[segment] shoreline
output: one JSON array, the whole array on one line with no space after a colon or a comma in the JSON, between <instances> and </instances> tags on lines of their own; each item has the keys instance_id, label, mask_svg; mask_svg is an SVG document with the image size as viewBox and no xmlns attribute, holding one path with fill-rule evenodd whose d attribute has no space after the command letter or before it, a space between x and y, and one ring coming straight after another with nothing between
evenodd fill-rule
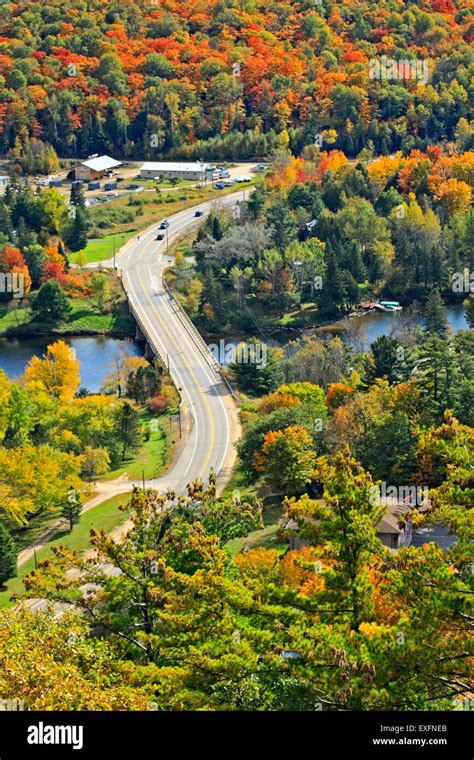
<instances>
[{"instance_id":1,"label":"shoreline","mask_svg":"<svg viewBox=\"0 0 474 760\"><path fill-rule=\"evenodd\" d=\"M62 337L87 337L130 338L135 341L135 334L131 331L120 331L116 330L106 331L99 331L87 330L83 332L76 330L71 330L57 331L47 330L43 331L35 330L30 331L19 328L18 331L14 330L0 331L0 338L14 339L15 338L38 338L49 337L58 339Z\"/></svg>"}]
</instances>

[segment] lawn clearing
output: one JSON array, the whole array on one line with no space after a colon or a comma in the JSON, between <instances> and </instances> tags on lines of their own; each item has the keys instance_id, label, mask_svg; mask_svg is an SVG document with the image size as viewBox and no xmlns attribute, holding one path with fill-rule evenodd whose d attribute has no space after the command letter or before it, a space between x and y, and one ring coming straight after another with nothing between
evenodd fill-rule
<instances>
[{"instance_id":1,"label":"lawn clearing","mask_svg":"<svg viewBox=\"0 0 474 760\"><path fill-rule=\"evenodd\" d=\"M52 556L49 550L54 546L62 545L71 550L75 550L80 554L90 548L89 536L92 527L109 533L126 521L128 515L117 508L122 504L126 504L130 499L130 494L122 494L105 501L91 509L82 516L79 524L75 525L72 531L58 533L47 542L44 547L37 551L37 562ZM12 605L10 598L13 594L22 595L24 591L23 578L35 568L35 562L33 558L18 569L18 577L9 580L6 584L6 590L0 593L0 609Z\"/></svg>"},{"instance_id":2,"label":"lawn clearing","mask_svg":"<svg viewBox=\"0 0 474 760\"><path fill-rule=\"evenodd\" d=\"M95 262L108 259L113 257L114 249L116 253L136 232L136 229L130 230L107 235L102 238L98 238L89 240L85 248L81 251L76 253L70 254L69 258L72 263L77 263L78 259L83 258L84 263Z\"/></svg>"},{"instance_id":3,"label":"lawn clearing","mask_svg":"<svg viewBox=\"0 0 474 760\"><path fill-rule=\"evenodd\" d=\"M259 547L274 548L282 555L288 550L288 543L279 543L277 539L277 533L283 521L283 510L279 499L266 504L263 509L263 519L264 527L258 530L252 531L245 536L233 539L226 543L225 546L233 558L238 553L242 552L245 547L254 548ZM243 501L246 498L242 490L239 488ZM252 493L255 494L255 488Z\"/></svg>"}]
</instances>

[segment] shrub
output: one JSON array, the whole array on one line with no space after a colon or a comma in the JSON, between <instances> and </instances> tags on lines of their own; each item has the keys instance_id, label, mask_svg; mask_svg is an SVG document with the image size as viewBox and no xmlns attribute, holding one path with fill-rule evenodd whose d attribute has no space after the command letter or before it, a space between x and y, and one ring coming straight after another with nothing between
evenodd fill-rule
<instances>
[{"instance_id":1,"label":"shrub","mask_svg":"<svg viewBox=\"0 0 474 760\"><path fill-rule=\"evenodd\" d=\"M146 405L149 411L155 414L161 414L167 411L169 404L169 399L164 393L160 393L150 398L146 401Z\"/></svg>"}]
</instances>

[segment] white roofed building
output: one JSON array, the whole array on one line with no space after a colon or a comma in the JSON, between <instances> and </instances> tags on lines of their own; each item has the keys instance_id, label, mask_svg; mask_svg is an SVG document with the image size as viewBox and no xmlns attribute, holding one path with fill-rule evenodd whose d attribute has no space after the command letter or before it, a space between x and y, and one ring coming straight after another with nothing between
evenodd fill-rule
<instances>
[{"instance_id":1,"label":"white roofed building","mask_svg":"<svg viewBox=\"0 0 474 760\"><path fill-rule=\"evenodd\" d=\"M207 169L206 164L198 162L145 162L140 169L140 178L153 178L162 177L170 179L175 178L189 180L203 180Z\"/></svg>"},{"instance_id":2,"label":"white roofed building","mask_svg":"<svg viewBox=\"0 0 474 760\"><path fill-rule=\"evenodd\" d=\"M104 176L113 169L121 166L121 162L114 159L106 155L89 158L74 168L74 175L76 180L91 181L98 179Z\"/></svg>"}]
</instances>

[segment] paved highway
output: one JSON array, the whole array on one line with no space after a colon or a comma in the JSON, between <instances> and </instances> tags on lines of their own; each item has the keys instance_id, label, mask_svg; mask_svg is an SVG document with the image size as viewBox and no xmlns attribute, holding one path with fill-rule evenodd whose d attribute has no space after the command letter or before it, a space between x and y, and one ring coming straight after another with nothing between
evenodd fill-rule
<instances>
[{"instance_id":1,"label":"paved highway","mask_svg":"<svg viewBox=\"0 0 474 760\"><path fill-rule=\"evenodd\" d=\"M169 363L170 374L180 391L182 399L183 441L171 468L163 477L147 480L144 486L164 491L171 489L184 493L187 484L198 478L206 482L211 468L218 477L218 489L222 489L230 476L235 456L234 444L240 433L238 412L231 393L221 376L211 354L206 349L204 342L175 301L166 291L163 284L163 273L172 260L167 255L167 249L175 240L201 223L204 217L195 217L196 210L202 211L205 217L213 207L232 207L244 199L241 191L211 202L200 204L168 218L167 240L156 241L160 220L147 230L129 241L116 257L116 263L122 273L122 280L134 314L151 347L158 351L163 361ZM106 483L108 491L102 498L131 491L133 483L121 478ZM42 599L32 599L27 602L31 610L45 609L47 602ZM59 603L56 607L58 615L68 606ZM89 266L111 265L109 261Z\"/></svg>"},{"instance_id":2,"label":"paved highway","mask_svg":"<svg viewBox=\"0 0 474 760\"><path fill-rule=\"evenodd\" d=\"M159 222L127 243L116 258L116 263L122 274L122 280L133 312L150 345L169 366L170 373L182 396L184 445L180 447L172 468L164 477L147 481L146 486L161 489L170 488L183 491L187 483L199 478L206 481L211 469L218 475L218 483L222 487L228 479L235 456L234 443L239 434L238 414L231 392L221 377L217 365L202 339L175 300L166 290L163 284L164 271L172 261L166 252L172 243L199 225L212 208L230 208L242 201L246 190L227 195L216 201L207 202L178 213L168 218L169 226L167 230L159 230ZM165 234L165 240L155 240L158 233ZM204 216L196 217L196 210L202 211Z\"/></svg>"}]
</instances>

